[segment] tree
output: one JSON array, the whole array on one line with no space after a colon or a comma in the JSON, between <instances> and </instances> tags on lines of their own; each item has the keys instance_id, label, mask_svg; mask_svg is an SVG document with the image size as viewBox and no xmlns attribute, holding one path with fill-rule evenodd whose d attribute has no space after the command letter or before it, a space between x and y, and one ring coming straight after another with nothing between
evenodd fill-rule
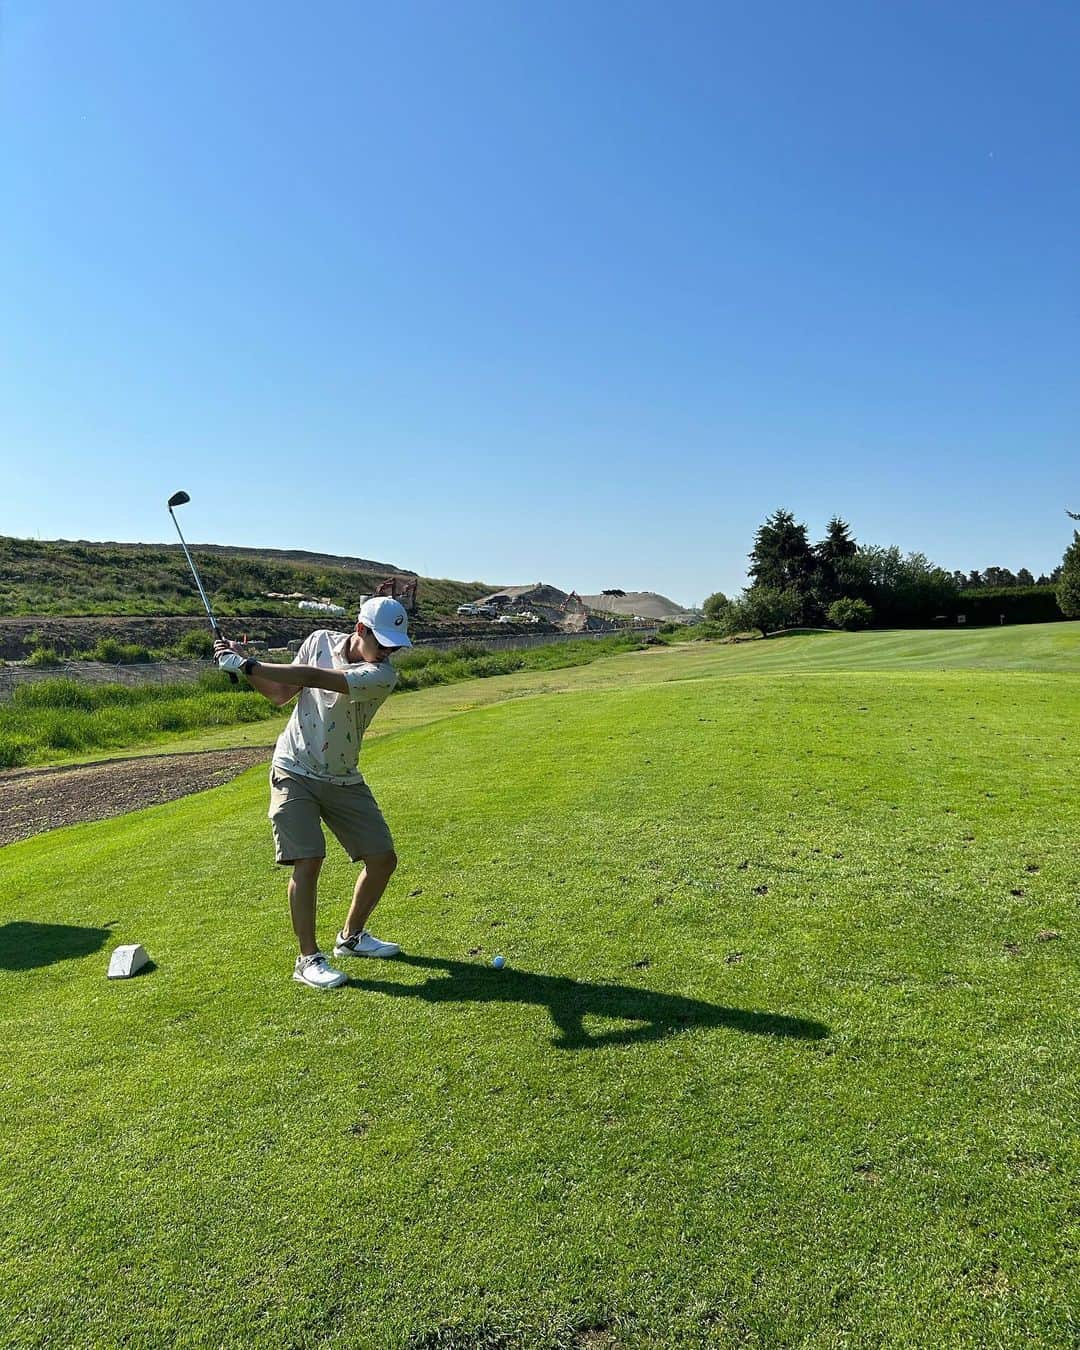
<instances>
[{"instance_id":1,"label":"tree","mask_svg":"<svg viewBox=\"0 0 1080 1350\"><path fill-rule=\"evenodd\" d=\"M759 628L765 638L770 632L799 624L799 598L796 592L757 584L745 591L740 599L732 604L724 614L723 621L726 630L730 632L746 631L752 628Z\"/></svg>"},{"instance_id":2,"label":"tree","mask_svg":"<svg viewBox=\"0 0 1080 1350\"><path fill-rule=\"evenodd\" d=\"M826 538L814 546L814 551L819 558L832 562L854 555L858 550L858 545L850 535L850 526L838 516L834 516L828 523Z\"/></svg>"},{"instance_id":3,"label":"tree","mask_svg":"<svg viewBox=\"0 0 1080 1350\"><path fill-rule=\"evenodd\" d=\"M1026 568L1021 567L1016 574L1016 584L1022 586L1032 586L1036 583L1033 574Z\"/></svg>"},{"instance_id":4,"label":"tree","mask_svg":"<svg viewBox=\"0 0 1080 1350\"><path fill-rule=\"evenodd\" d=\"M843 594L863 600L872 607L879 625L927 622L954 603L959 592L954 576L931 563L922 553L901 554L899 547L884 548L866 545L842 564Z\"/></svg>"},{"instance_id":5,"label":"tree","mask_svg":"<svg viewBox=\"0 0 1080 1350\"><path fill-rule=\"evenodd\" d=\"M847 631L853 631L869 627L873 619L873 610L864 600L843 597L830 604L827 613L828 620L837 627Z\"/></svg>"},{"instance_id":6,"label":"tree","mask_svg":"<svg viewBox=\"0 0 1080 1350\"><path fill-rule=\"evenodd\" d=\"M1080 618L1080 531L1074 531L1072 543L1065 553L1060 571L1056 594L1058 606L1067 618Z\"/></svg>"},{"instance_id":7,"label":"tree","mask_svg":"<svg viewBox=\"0 0 1080 1350\"><path fill-rule=\"evenodd\" d=\"M781 591L789 589L807 590L815 574L815 558L807 537L806 524L796 524L793 513L779 508L757 531L754 547L750 555L749 573L755 586L762 586Z\"/></svg>"},{"instance_id":8,"label":"tree","mask_svg":"<svg viewBox=\"0 0 1080 1350\"><path fill-rule=\"evenodd\" d=\"M721 592L716 592L707 597L702 607L706 619L712 622L719 622L724 612L730 608L732 602Z\"/></svg>"},{"instance_id":9,"label":"tree","mask_svg":"<svg viewBox=\"0 0 1080 1350\"><path fill-rule=\"evenodd\" d=\"M819 609L824 612L831 602L839 597L842 591L841 577L845 560L853 556L858 551L858 544L851 538L849 525L838 516L834 516L829 522L825 539L816 544L812 550L816 564L815 575L811 584L813 593Z\"/></svg>"}]
</instances>

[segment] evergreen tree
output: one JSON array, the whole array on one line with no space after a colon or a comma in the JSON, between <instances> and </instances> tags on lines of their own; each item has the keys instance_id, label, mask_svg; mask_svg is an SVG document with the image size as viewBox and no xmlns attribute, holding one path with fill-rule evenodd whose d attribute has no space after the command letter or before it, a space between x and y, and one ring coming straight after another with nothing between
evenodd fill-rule
<instances>
[{"instance_id":1,"label":"evergreen tree","mask_svg":"<svg viewBox=\"0 0 1080 1350\"><path fill-rule=\"evenodd\" d=\"M1056 594L1059 608L1067 618L1080 618L1080 531L1074 531L1072 543L1065 553L1060 571Z\"/></svg>"},{"instance_id":2,"label":"evergreen tree","mask_svg":"<svg viewBox=\"0 0 1080 1350\"><path fill-rule=\"evenodd\" d=\"M857 553L858 545L850 534L850 526L838 516L834 516L829 522L825 539L815 546L814 551L818 557L834 563L840 559L849 557Z\"/></svg>"},{"instance_id":3,"label":"evergreen tree","mask_svg":"<svg viewBox=\"0 0 1080 1350\"><path fill-rule=\"evenodd\" d=\"M818 561L808 541L806 524L797 524L792 513L779 508L757 531L749 571L754 587L789 594L789 600L785 602L794 624L814 622L819 608L813 589L818 576Z\"/></svg>"},{"instance_id":4,"label":"evergreen tree","mask_svg":"<svg viewBox=\"0 0 1080 1350\"><path fill-rule=\"evenodd\" d=\"M1016 584L1022 586L1032 586L1036 583L1033 575L1028 569L1021 567L1016 575Z\"/></svg>"},{"instance_id":5,"label":"evergreen tree","mask_svg":"<svg viewBox=\"0 0 1080 1350\"><path fill-rule=\"evenodd\" d=\"M754 547L750 555L749 573L755 584L778 590L807 588L814 573L814 555L807 538L806 524L796 524L793 513L779 508L757 531Z\"/></svg>"},{"instance_id":6,"label":"evergreen tree","mask_svg":"<svg viewBox=\"0 0 1080 1350\"><path fill-rule=\"evenodd\" d=\"M824 613L832 602L845 593L845 562L857 553L858 545L851 536L849 525L838 516L834 516L829 522L826 537L812 548L818 569L812 588L819 607Z\"/></svg>"}]
</instances>

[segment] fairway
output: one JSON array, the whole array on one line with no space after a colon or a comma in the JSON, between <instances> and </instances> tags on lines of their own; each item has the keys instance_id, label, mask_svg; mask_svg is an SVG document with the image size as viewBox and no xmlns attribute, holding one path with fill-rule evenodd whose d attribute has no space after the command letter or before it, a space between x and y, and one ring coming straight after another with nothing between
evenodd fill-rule
<instances>
[{"instance_id":1,"label":"fairway","mask_svg":"<svg viewBox=\"0 0 1080 1350\"><path fill-rule=\"evenodd\" d=\"M734 646L699 644L395 696L380 715L361 764L393 827L403 862L372 927L405 946L402 960L349 966L351 986L328 995L295 986L283 872L271 863L264 769L200 796L12 845L0 852L0 1015L4 1112L0 1345L526 1347L1075 1345L1077 1337L1078 997L1080 623L963 633L817 635ZM341 918L353 871L332 845L321 888L323 945ZM132 940L145 944L157 968L128 983L105 982L109 949Z\"/></svg>"}]
</instances>

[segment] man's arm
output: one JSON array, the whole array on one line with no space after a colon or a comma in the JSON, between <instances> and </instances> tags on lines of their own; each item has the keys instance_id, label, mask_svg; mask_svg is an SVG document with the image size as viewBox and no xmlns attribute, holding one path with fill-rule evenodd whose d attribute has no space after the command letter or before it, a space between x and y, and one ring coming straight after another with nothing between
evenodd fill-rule
<instances>
[{"instance_id":1,"label":"man's arm","mask_svg":"<svg viewBox=\"0 0 1080 1350\"><path fill-rule=\"evenodd\" d=\"M247 675L248 683L276 706L283 706L292 700L300 691L301 686L292 680L286 685L263 677L264 666L260 664L257 671L253 671ZM293 666L286 666L281 669L293 670Z\"/></svg>"},{"instance_id":2,"label":"man's arm","mask_svg":"<svg viewBox=\"0 0 1080 1350\"><path fill-rule=\"evenodd\" d=\"M325 688L340 693L348 692L348 686L343 676L336 672L309 665L262 663L246 658L237 644L220 639L215 644L214 655L220 666L222 657L236 657L236 661L221 666L244 674L254 688L277 706L283 706L296 696L303 687Z\"/></svg>"},{"instance_id":3,"label":"man's arm","mask_svg":"<svg viewBox=\"0 0 1080 1350\"><path fill-rule=\"evenodd\" d=\"M238 667L255 687L259 687L257 681L266 682L276 690L284 688L288 690L286 701L303 687L321 688L338 693L348 693L349 687L344 675L338 671L305 665L280 665L250 661Z\"/></svg>"}]
</instances>

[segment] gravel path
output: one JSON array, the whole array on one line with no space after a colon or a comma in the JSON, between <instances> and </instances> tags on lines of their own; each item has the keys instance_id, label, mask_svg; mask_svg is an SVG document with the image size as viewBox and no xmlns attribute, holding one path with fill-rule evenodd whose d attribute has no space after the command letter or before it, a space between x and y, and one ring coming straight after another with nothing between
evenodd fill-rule
<instances>
[{"instance_id":1,"label":"gravel path","mask_svg":"<svg viewBox=\"0 0 1080 1350\"><path fill-rule=\"evenodd\" d=\"M15 770L0 772L0 846L69 824L108 818L152 805L163 803L225 783L252 765L269 762L272 747L268 746L120 759L67 768Z\"/></svg>"}]
</instances>

